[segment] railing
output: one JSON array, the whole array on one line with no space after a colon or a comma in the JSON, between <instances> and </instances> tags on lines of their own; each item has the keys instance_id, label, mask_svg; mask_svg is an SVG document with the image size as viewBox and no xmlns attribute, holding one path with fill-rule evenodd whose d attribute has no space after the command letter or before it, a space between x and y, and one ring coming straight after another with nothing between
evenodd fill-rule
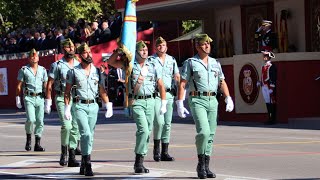
<instances>
[{"instance_id":1,"label":"railing","mask_svg":"<svg viewBox=\"0 0 320 180\"><path fill-rule=\"evenodd\" d=\"M29 52L23 52L21 53L16 53L0 55L0 61L6 60L10 60L23 59L28 57ZM57 54L57 49L47 49L49 50L44 50L38 51L38 53L39 57L52 55Z\"/></svg>"}]
</instances>

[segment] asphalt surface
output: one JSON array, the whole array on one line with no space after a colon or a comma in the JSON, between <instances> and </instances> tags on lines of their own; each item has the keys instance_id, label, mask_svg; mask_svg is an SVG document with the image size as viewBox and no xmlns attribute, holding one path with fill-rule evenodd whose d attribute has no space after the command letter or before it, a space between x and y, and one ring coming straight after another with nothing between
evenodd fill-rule
<instances>
[{"instance_id":1,"label":"asphalt surface","mask_svg":"<svg viewBox=\"0 0 320 180\"><path fill-rule=\"evenodd\" d=\"M60 155L60 126L57 113L53 112L49 115L45 115L45 127L41 144L46 148L45 152L24 151L25 139L24 123L26 119L24 111L10 110L0 110L0 179L82 179L86 178L95 179L197 179L196 169L197 161L196 149L194 144L195 128L191 117L181 119L175 115L172 127L172 134L169 149L170 154L177 160L173 162L154 162L152 156L153 141L151 139L148 155L145 159L144 165L150 169L150 173L141 175L133 174L135 135L135 124L133 120L126 119L120 110L115 110L112 118L104 119L104 111L100 112L95 132L94 145L92 156L93 170L95 174L93 178L78 175L79 167L61 167L58 163ZM285 124L267 126L260 123L248 123L220 122L215 137L213 155L210 167L217 175L217 180L262 180L266 179L303 180L320 179L320 130L291 129ZM81 156L76 156L79 161ZM34 136L32 141L34 145Z\"/></svg>"}]
</instances>

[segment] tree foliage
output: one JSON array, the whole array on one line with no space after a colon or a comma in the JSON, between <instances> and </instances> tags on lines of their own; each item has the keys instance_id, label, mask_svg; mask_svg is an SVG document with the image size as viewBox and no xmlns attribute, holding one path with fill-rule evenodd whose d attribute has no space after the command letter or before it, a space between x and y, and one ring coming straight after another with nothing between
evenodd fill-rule
<instances>
[{"instance_id":1,"label":"tree foliage","mask_svg":"<svg viewBox=\"0 0 320 180\"><path fill-rule=\"evenodd\" d=\"M186 21L182 21L182 26L184 30L183 29L183 34L184 34L196 29L197 28L201 26L201 21L199 20L184 20Z\"/></svg>"},{"instance_id":2,"label":"tree foliage","mask_svg":"<svg viewBox=\"0 0 320 180\"><path fill-rule=\"evenodd\" d=\"M116 11L115 8L115 0L13 0L0 0L0 14L3 18L3 22L0 21L0 26L2 30L9 31L13 29L28 27L29 28L41 26L48 27L51 25L63 25L63 23L67 21L71 21L75 22L78 18L84 18L89 21L92 21L96 19L97 15L101 15L108 16Z\"/></svg>"}]
</instances>

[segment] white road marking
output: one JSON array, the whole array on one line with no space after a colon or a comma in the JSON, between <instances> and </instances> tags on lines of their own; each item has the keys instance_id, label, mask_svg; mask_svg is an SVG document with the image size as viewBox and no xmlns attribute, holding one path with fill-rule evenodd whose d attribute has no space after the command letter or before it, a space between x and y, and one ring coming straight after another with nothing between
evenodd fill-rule
<instances>
[{"instance_id":1,"label":"white road marking","mask_svg":"<svg viewBox=\"0 0 320 180\"><path fill-rule=\"evenodd\" d=\"M75 174L79 175L79 173L80 167L74 167L72 168L68 168L64 170L55 172L50 174L46 175L46 177L55 178L61 178L65 179L65 177L67 177L74 176ZM97 169L103 167L103 165L98 165L93 163L92 166L93 171L95 169ZM67 174L69 175L66 175Z\"/></svg>"}]
</instances>

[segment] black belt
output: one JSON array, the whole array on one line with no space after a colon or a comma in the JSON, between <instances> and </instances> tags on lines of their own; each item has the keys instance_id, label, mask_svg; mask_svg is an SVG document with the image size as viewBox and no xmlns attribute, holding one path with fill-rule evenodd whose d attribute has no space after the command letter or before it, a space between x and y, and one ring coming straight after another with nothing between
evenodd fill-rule
<instances>
[{"instance_id":1,"label":"black belt","mask_svg":"<svg viewBox=\"0 0 320 180\"><path fill-rule=\"evenodd\" d=\"M75 103L79 103L88 104L95 103L95 100L93 99L82 100L80 99L73 99L74 104Z\"/></svg>"},{"instance_id":2,"label":"black belt","mask_svg":"<svg viewBox=\"0 0 320 180\"><path fill-rule=\"evenodd\" d=\"M134 99L144 99L153 98L154 96L153 95L139 96L135 95L137 96L134 96Z\"/></svg>"},{"instance_id":3,"label":"black belt","mask_svg":"<svg viewBox=\"0 0 320 180\"><path fill-rule=\"evenodd\" d=\"M25 92L25 95L32 96L36 97L34 96L44 95L44 93L42 92L39 93L29 92L27 92L29 91Z\"/></svg>"},{"instance_id":4,"label":"black belt","mask_svg":"<svg viewBox=\"0 0 320 180\"><path fill-rule=\"evenodd\" d=\"M171 89L166 89L166 92L171 92Z\"/></svg>"},{"instance_id":5,"label":"black belt","mask_svg":"<svg viewBox=\"0 0 320 180\"><path fill-rule=\"evenodd\" d=\"M216 96L216 92L202 92L196 91L192 91L188 94L191 96Z\"/></svg>"}]
</instances>

